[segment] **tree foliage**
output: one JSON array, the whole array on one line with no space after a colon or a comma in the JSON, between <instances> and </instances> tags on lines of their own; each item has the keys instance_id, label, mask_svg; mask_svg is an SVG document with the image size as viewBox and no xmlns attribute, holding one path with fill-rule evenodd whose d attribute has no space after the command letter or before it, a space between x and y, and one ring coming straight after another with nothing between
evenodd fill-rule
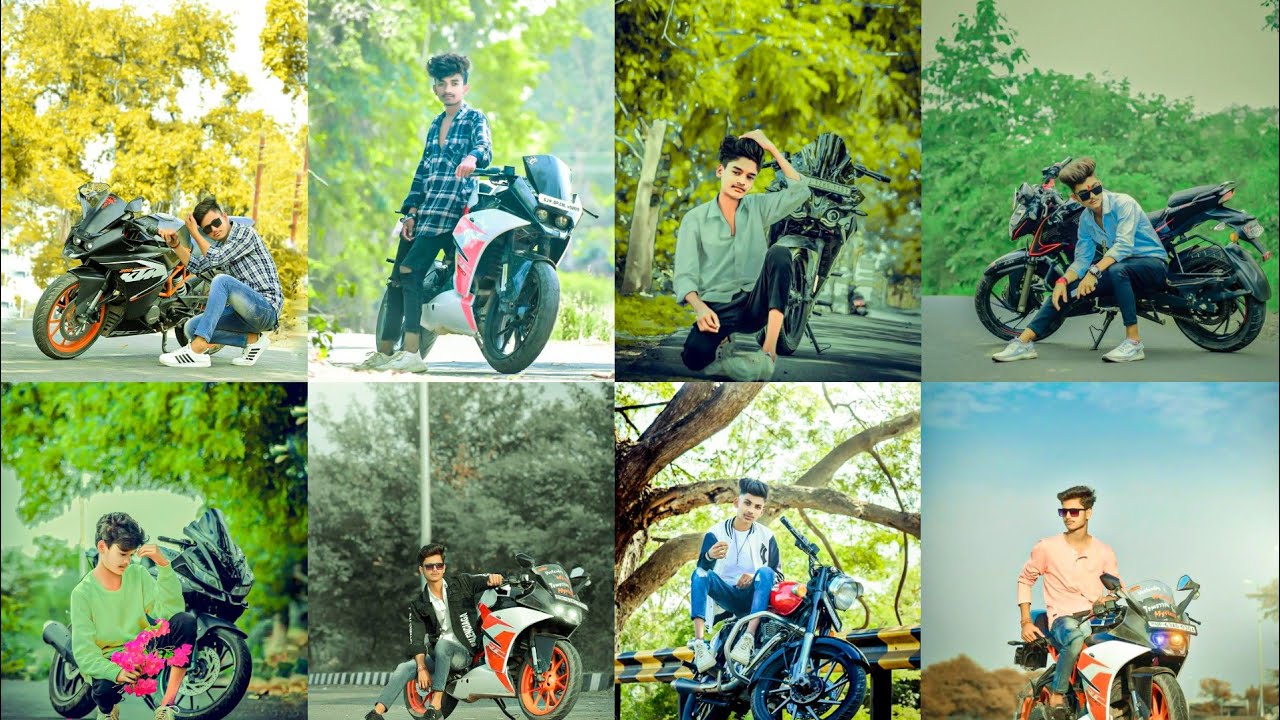
<instances>
[{"instance_id":1,"label":"tree foliage","mask_svg":"<svg viewBox=\"0 0 1280 720\"><path fill-rule=\"evenodd\" d=\"M264 66L283 83L286 91L294 98L306 93L307 48L306 3L299 0L266 0L266 22L260 38Z\"/></svg>"},{"instance_id":2,"label":"tree foliage","mask_svg":"<svg viewBox=\"0 0 1280 720\"><path fill-rule=\"evenodd\" d=\"M69 596L79 580L79 560L75 552L68 549L60 539L40 535L29 544L37 551L35 557L27 556L25 547L6 548L3 552L3 571L0 575L0 630L3 634L3 646L0 650L0 676L7 678L37 678L47 673L49 653L41 638L44 621L52 620L69 622Z\"/></svg>"},{"instance_id":3,"label":"tree foliage","mask_svg":"<svg viewBox=\"0 0 1280 720\"><path fill-rule=\"evenodd\" d=\"M1067 156L1092 156L1098 161L1098 174L1110 188L1133 196L1148 212L1164 208L1168 195L1183 188L1233 179L1238 187L1231 205L1256 215L1266 231L1261 240L1265 248L1276 249L1279 181L1274 159L1280 151L1277 108L1234 107L1215 113L1197 113L1191 100L1138 92L1124 79L1081 77L1025 67L1035 60L1021 47L992 0L979 0L972 14L960 17L952 37L939 39L936 58L923 73L927 119L924 130L925 163L924 232L929 239L924 258L923 282L925 294L967 294L973 291L986 264L1012 249L1007 230L1011 195L1021 182L1039 183L1039 170ZM1275 262L1262 263L1273 287L1277 283ZM1225 233L1210 234L1225 243Z\"/></svg>"},{"instance_id":4,"label":"tree foliage","mask_svg":"<svg viewBox=\"0 0 1280 720\"><path fill-rule=\"evenodd\" d=\"M1272 621L1280 621L1280 579L1273 579L1270 583L1259 588L1257 592L1249 593L1248 597L1258 602L1259 610L1263 617Z\"/></svg>"},{"instance_id":5,"label":"tree foliage","mask_svg":"<svg viewBox=\"0 0 1280 720\"><path fill-rule=\"evenodd\" d=\"M921 673L921 702L931 718L983 718L992 720L1008 717L1022 691L1028 687L1031 675L1007 667L987 672L965 654L948 660L929 664Z\"/></svg>"}]
</instances>

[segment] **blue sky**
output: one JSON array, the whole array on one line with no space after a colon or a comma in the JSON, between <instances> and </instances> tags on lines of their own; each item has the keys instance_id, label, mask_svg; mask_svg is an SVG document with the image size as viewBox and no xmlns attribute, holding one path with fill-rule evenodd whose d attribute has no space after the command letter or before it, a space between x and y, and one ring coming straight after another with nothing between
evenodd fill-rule
<instances>
[{"instance_id":1,"label":"blue sky","mask_svg":"<svg viewBox=\"0 0 1280 720\"><path fill-rule=\"evenodd\" d=\"M1012 652L1005 642L1017 636L1016 576L1036 539L1060 532L1055 493L1077 483L1094 487L1099 495L1090 530L1116 550L1125 582L1156 578L1172 584L1185 572L1202 584L1202 597L1191 604L1191 614L1204 623L1184 671L1184 685L1194 697L1202 677L1222 677L1238 689L1259 683L1257 605L1244 594L1279 574L1280 452L1277 448L1279 386L1268 383L1104 383L966 384L924 384L922 529L924 658L926 664L965 653L987 668L1012 665ZM1280 634L1274 621L1263 624L1264 665L1277 668Z\"/></svg>"}]
</instances>

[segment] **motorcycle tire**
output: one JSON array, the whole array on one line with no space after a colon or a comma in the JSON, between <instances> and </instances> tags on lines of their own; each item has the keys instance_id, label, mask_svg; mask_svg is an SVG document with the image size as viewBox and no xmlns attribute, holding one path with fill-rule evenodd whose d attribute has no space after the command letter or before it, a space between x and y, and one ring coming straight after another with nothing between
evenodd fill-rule
<instances>
[{"instance_id":1,"label":"motorcycle tire","mask_svg":"<svg viewBox=\"0 0 1280 720\"><path fill-rule=\"evenodd\" d=\"M416 679L412 679L407 682L403 695L405 706L410 716L418 720L426 716L427 700L426 696L418 690ZM457 698L445 693L442 699L440 712L443 717L447 718L453 713L459 702Z\"/></svg>"},{"instance_id":2,"label":"motorcycle tire","mask_svg":"<svg viewBox=\"0 0 1280 720\"><path fill-rule=\"evenodd\" d=\"M438 337L436 333L420 328L419 347L420 357L425 360L435 343ZM387 295L392 289L388 288L384 293L380 303L376 321L374 341L376 350L382 327L388 312L388 300ZM403 346L403 333L393 344L392 353L399 352Z\"/></svg>"},{"instance_id":3,"label":"motorcycle tire","mask_svg":"<svg viewBox=\"0 0 1280 720\"><path fill-rule=\"evenodd\" d=\"M1219 301L1220 312L1211 318L1197 319L1182 316L1174 317L1175 324L1186 337L1199 347L1215 352L1234 352L1245 348L1257 338L1263 329L1266 317L1266 303L1246 294L1240 297ZM1218 248L1207 248L1184 259L1183 268L1187 274L1204 274L1216 272L1232 273L1234 269ZM1239 316L1238 326L1231 330L1232 320Z\"/></svg>"},{"instance_id":4,"label":"motorcycle tire","mask_svg":"<svg viewBox=\"0 0 1280 720\"><path fill-rule=\"evenodd\" d=\"M813 308L812 301L791 303L790 298L805 297L808 291L808 278L806 272L809 261L809 252L802 250L792 250L792 281L788 296L788 306L784 315L783 324L777 343L777 354L789 356L795 353L805 338L806 330ZM757 342L762 345L765 339L765 332L763 328L756 333Z\"/></svg>"},{"instance_id":5,"label":"motorcycle tire","mask_svg":"<svg viewBox=\"0 0 1280 720\"><path fill-rule=\"evenodd\" d=\"M518 688L517 700L523 715L531 720L561 720L570 714L582 689L582 671L580 655L576 649L567 639L557 639L552 650L551 665L542 683L538 684L531 654L527 654L520 664L516 680Z\"/></svg>"},{"instance_id":6,"label":"motorcycle tire","mask_svg":"<svg viewBox=\"0 0 1280 720\"><path fill-rule=\"evenodd\" d=\"M1158 673L1153 678L1151 698L1146 699L1151 710L1150 717L1166 720L1189 720L1190 716L1188 705L1176 677L1170 673ZM1113 703L1121 701L1120 682L1113 683L1112 699ZM1125 715L1126 719L1133 717L1131 713Z\"/></svg>"},{"instance_id":7,"label":"motorcycle tire","mask_svg":"<svg viewBox=\"0 0 1280 720\"><path fill-rule=\"evenodd\" d=\"M534 262L521 290L522 298L529 300L530 314L517 326L505 325L496 296L492 296L486 306L483 323L476 341L488 364L500 373L513 374L521 372L534 362L549 341L557 318L560 299L560 284L555 269L547 262Z\"/></svg>"},{"instance_id":8,"label":"motorcycle tire","mask_svg":"<svg viewBox=\"0 0 1280 720\"><path fill-rule=\"evenodd\" d=\"M82 718L94 712L96 707L90 693L90 685L80 676L79 672L56 651L54 650L50 666L48 680L50 702L53 708L62 718Z\"/></svg>"},{"instance_id":9,"label":"motorcycle tire","mask_svg":"<svg viewBox=\"0 0 1280 720\"><path fill-rule=\"evenodd\" d=\"M221 644L233 662L226 690L210 706L198 708L193 705L189 692L193 678L190 672L179 689L176 703L184 720L220 720L231 715L245 695L252 673L252 658L244 638L225 627L214 627L199 640L197 650L192 656L192 663L196 663L196 657L212 645L220 668L225 654L216 648L216 644ZM166 687L169 669L166 669L160 680L160 687ZM212 680L222 679L222 670ZM202 696L206 693L202 689L196 696Z\"/></svg>"},{"instance_id":10,"label":"motorcycle tire","mask_svg":"<svg viewBox=\"0 0 1280 720\"><path fill-rule=\"evenodd\" d=\"M729 720L730 714L728 708L699 702L693 695L681 695L678 704L679 720ZM699 705L691 709L686 717L687 704L698 702Z\"/></svg>"},{"instance_id":11,"label":"motorcycle tire","mask_svg":"<svg viewBox=\"0 0 1280 720\"><path fill-rule=\"evenodd\" d=\"M1010 283L1019 282L1025 269L1021 264L994 271L989 271L984 273L975 291L974 299L976 312L980 321L987 330L1001 340L1007 341L1016 337L1027 327L1044 300L1044 295L1034 290L1029 294L1027 312L1020 315L1006 302L1009 288L1000 284L1003 279ZM1048 325L1043 333L1037 335L1036 340L1046 339L1061 327L1064 318L1060 315ZM1015 316L1006 321L998 317L991 303L996 303Z\"/></svg>"},{"instance_id":12,"label":"motorcycle tire","mask_svg":"<svg viewBox=\"0 0 1280 720\"><path fill-rule=\"evenodd\" d=\"M839 703L822 716L822 720L850 720L858 711L866 697L867 683L867 669L858 661L853 653L838 652L826 645L814 645L809 658L820 673L825 661L840 663L840 675L849 681L842 686L849 690ZM789 672L790 660L785 652L764 666L757 674L751 698L751 711L753 720L781 720L785 705L769 708L770 697L775 687L781 685ZM833 671L827 671L826 677L831 678L837 677ZM790 712L791 717L801 717L794 712Z\"/></svg>"},{"instance_id":13,"label":"motorcycle tire","mask_svg":"<svg viewBox=\"0 0 1280 720\"><path fill-rule=\"evenodd\" d=\"M64 332L63 319L69 312L74 312L80 279L68 272L54 280L43 292L36 306L33 317L33 334L36 345L46 356L55 359L68 359L75 358L89 349L100 336L106 316L106 305L100 306L96 321L83 327L71 325L69 335Z\"/></svg>"}]
</instances>

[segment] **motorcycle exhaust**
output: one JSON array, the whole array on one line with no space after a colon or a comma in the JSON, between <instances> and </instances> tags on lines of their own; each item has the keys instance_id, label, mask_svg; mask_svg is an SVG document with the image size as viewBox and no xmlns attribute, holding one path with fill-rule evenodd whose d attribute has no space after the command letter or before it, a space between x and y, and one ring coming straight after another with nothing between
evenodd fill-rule
<instances>
[{"instance_id":1,"label":"motorcycle exhaust","mask_svg":"<svg viewBox=\"0 0 1280 720\"><path fill-rule=\"evenodd\" d=\"M74 656L71 647L71 634L69 629L62 623L50 620L45 622L43 627L42 638L45 643L53 647L64 660L75 666Z\"/></svg>"},{"instance_id":2,"label":"motorcycle exhaust","mask_svg":"<svg viewBox=\"0 0 1280 720\"><path fill-rule=\"evenodd\" d=\"M737 678L725 678L726 673L722 673L718 678L700 683L694 680L681 678L675 680L671 683L678 693L713 694L723 694L733 692L746 683L742 680Z\"/></svg>"}]
</instances>

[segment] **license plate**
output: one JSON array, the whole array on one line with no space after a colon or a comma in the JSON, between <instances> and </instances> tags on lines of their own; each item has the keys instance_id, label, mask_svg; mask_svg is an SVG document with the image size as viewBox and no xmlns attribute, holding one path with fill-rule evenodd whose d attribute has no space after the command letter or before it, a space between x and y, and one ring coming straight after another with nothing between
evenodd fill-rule
<instances>
[{"instance_id":1,"label":"license plate","mask_svg":"<svg viewBox=\"0 0 1280 720\"><path fill-rule=\"evenodd\" d=\"M1148 626L1153 629L1173 630L1184 631L1193 635L1197 634L1197 629L1194 625L1174 622L1148 622Z\"/></svg>"}]
</instances>

